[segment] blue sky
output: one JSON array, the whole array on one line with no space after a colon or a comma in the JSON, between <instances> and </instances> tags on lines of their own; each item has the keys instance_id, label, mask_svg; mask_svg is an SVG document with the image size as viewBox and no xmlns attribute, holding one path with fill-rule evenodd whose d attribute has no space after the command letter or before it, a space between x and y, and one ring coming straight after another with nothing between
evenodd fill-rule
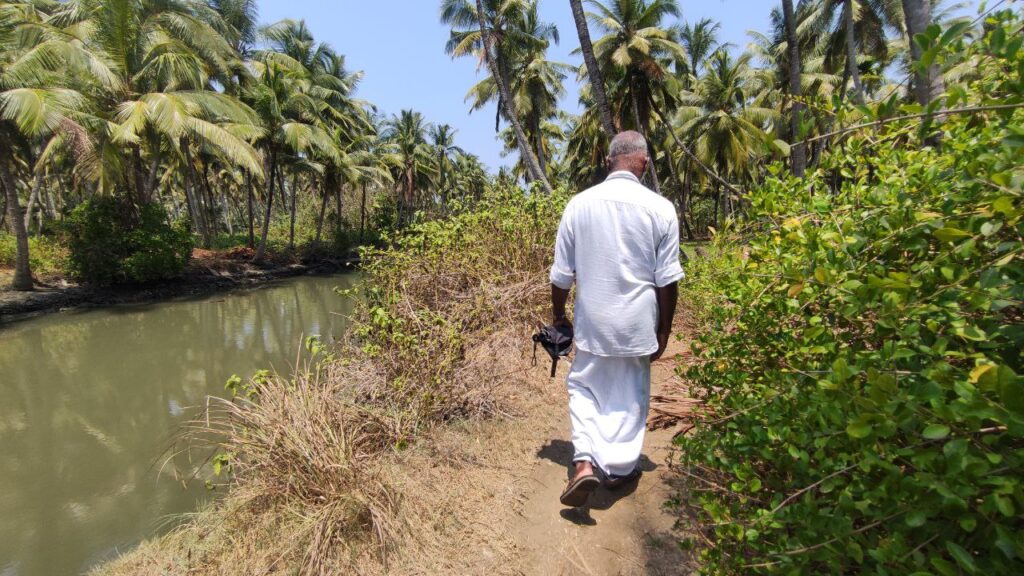
<instances>
[{"instance_id":1,"label":"blue sky","mask_svg":"<svg viewBox=\"0 0 1024 576\"><path fill-rule=\"evenodd\" d=\"M304 19L319 41L327 42L346 56L349 69L366 72L357 96L375 103L383 113L392 114L407 108L418 110L431 122L450 124L458 130L456 137L459 146L478 155L492 170L515 160L500 158L501 147L494 135L494 107L469 114L469 107L464 100L466 92L482 76L473 59L451 60L443 51L449 32L438 20L439 0L261 0L260 19L265 24L285 18ZM743 47L747 42L746 30L767 30L773 0L680 0L683 20L694 21L707 17L721 22L720 40ZM578 65L582 59L569 53L579 45L568 0L541 0L540 8L544 20L557 24L562 42L551 49L549 59ZM573 111L578 110L575 78L567 80L567 96L562 108Z\"/></svg>"}]
</instances>

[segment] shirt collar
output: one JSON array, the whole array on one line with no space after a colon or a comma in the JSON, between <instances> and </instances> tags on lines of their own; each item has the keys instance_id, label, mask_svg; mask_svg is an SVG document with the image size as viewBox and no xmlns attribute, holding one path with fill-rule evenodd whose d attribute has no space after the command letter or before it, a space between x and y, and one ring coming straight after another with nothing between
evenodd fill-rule
<instances>
[{"instance_id":1,"label":"shirt collar","mask_svg":"<svg viewBox=\"0 0 1024 576\"><path fill-rule=\"evenodd\" d=\"M637 183L640 183L640 181L635 175L628 171L622 170L612 172L606 179L606 181L621 179L625 179L630 180Z\"/></svg>"}]
</instances>

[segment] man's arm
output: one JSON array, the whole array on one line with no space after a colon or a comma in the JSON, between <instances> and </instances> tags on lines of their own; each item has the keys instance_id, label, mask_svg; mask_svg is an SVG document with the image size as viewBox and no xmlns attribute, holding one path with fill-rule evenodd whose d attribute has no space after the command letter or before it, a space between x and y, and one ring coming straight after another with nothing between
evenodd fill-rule
<instances>
[{"instance_id":1,"label":"man's arm","mask_svg":"<svg viewBox=\"0 0 1024 576\"><path fill-rule=\"evenodd\" d=\"M552 311L555 326L567 324L571 327L566 314L566 305L575 276L575 241L571 223L571 211L572 201L563 213L558 230L555 245L554 261L550 272Z\"/></svg>"},{"instance_id":2,"label":"man's arm","mask_svg":"<svg viewBox=\"0 0 1024 576\"><path fill-rule=\"evenodd\" d=\"M656 293L658 309L658 316L657 334L658 350L651 358L652 362L659 360L663 355L667 347L669 338L671 334L673 321L676 309L678 298L678 282L674 282L666 286L656 288Z\"/></svg>"},{"instance_id":3,"label":"man's arm","mask_svg":"<svg viewBox=\"0 0 1024 576\"><path fill-rule=\"evenodd\" d=\"M561 288L554 284L551 284L551 297L554 325L571 324L567 318L566 311L566 304L571 290Z\"/></svg>"}]
</instances>

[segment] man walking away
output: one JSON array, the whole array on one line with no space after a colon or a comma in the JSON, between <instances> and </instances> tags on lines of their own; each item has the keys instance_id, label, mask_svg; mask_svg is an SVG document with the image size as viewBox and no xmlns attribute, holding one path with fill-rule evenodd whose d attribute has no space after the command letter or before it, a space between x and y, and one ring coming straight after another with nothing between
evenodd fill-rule
<instances>
[{"instance_id":1,"label":"man walking away","mask_svg":"<svg viewBox=\"0 0 1024 576\"><path fill-rule=\"evenodd\" d=\"M570 325L565 310L571 286L576 282L575 320L576 353L568 378L569 401L575 472L560 500L566 506L582 506L601 483L597 472L604 474L604 485L612 490L640 478L637 467L643 442L650 399L651 363L661 358L667 346L678 294L677 283L684 275L679 259L680 244L677 214L672 203L645 187L640 180L650 161L646 140L637 131L622 132L612 140L607 161L610 174L606 181L574 197L566 207L558 230L554 263L550 275L555 325Z\"/></svg>"}]
</instances>

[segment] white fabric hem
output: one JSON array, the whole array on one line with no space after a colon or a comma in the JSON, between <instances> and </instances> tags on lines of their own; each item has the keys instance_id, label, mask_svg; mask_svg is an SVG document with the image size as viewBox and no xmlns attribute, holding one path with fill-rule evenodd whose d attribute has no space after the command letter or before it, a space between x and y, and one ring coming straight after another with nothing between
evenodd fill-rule
<instances>
[{"instance_id":1,"label":"white fabric hem","mask_svg":"<svg viewBox=\"0 0 1024 576\"><path fill-rule=\"evenodd\" d=\"M666 276L661 276L660 272L656 274L655 284L659 289L680 281L685 278L685 273L680 266L679 269Z\"/></svg>"},{"instance_id":2,"label":"white fabric hem","mask_svg":"<svg viewBox=\"0 0 1024 576\"><path fill-rule=\"evenodd\" d=\"M592 355L604 358L645 358L650 356L657 352L658 346L656 343L650 348L626 350L622 351L618 350L614 352L607 352L603 350L598 350L577 341L575 344L576 349Z\"/></svg>"},{"instance_id":3,"label":"white fabric hem","mask_svg":"<svg viewBox=\"0 0 1024 576\"><path fill-rule=\"evenodd\" d=\"M565 274L552 270L549 276L550 283L561 289L566 290L570 289L572 287L575 277L570 274Z\"/></svg>"}]
</instances>

